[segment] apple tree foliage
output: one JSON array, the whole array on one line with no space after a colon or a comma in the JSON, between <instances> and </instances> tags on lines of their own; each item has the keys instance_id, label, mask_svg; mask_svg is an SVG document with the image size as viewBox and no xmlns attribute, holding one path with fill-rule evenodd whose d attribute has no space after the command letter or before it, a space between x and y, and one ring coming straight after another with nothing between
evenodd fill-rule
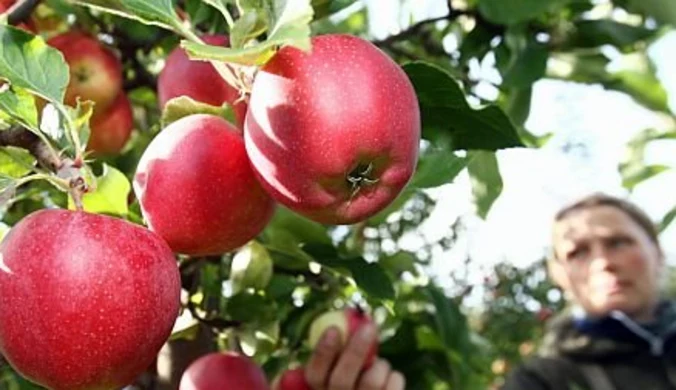
<instances>
[{"instance_id":1,"label":"apple tree foliage","mask_svg":"<svg viewBox=\"0 0 676 390\"><path fill-rule=\"evenodd\" d=\"M271 378L291 364L308 359L307 330L312 319L328 309L358 304L373 314L381 329L380 354L406 375L410 389L484 389L531 351L547 310L558 310L562 301L551 299L554 289L544 278L541 264L523 271L501 264L486 281L484 313L477 314L463 305L463 299L476 287L459 277L453 286L440 286L427 268L434 253L452 246L458 232L450 231L438 242L428 243L413 254L396 245L402 235L415 234L435 206L426 190L450 183L462 172L470 174L477 215L486 216L503 187L496 151L508 148L539 148L550 138L534 136L525 126L530 110L534 82L545 78L600 85L609 90L625 93L639 104L676 123L646 50L676 23L676 4L659 0L439 0L446 14L414 23L400 32L379 41L367 35L370 21L368 9L355 0L21 0L0 19L0 201L4 232L34 210L51 207L74 208L80 202L85 210L145 224L129 183L144 149L166 124L191 113L209 113L233 118L228 106L213 107L186 99L175 100L161 112L157 103L157 76L168 53L180 44L194 61L210 61L227 81L237 84L235 69L253 73L286 44L309 50L310 36L338 32L364 36L401 64L416 89L422 116L422 142L417 171L403 193L388 207L370 219L350 226L321 226L280 206L264 231L247 248L218 256L191 258L178 255L184 292L183 312L157 364L182 368L181 359L216 349L240 350L254 358ZM59 52L45 45L46 38L75 27L96 34L117 53L125 67L124 88L134 105L134 135L119 155L92 158L84 153L93 103L83 101L74 107L64 104L64 92L69 80L68 66ZM676 127L668 132L647 129L627 146L630 153L618 166L628 189L672 167L645 164L645 149L651 142L676 138ZM497 99L487 101L478 91L483 81L470 71L470 67L488 58L495 58ZM161 389L176 378L152 366L136 386ZM0 372L0 388L19 389L34 388L5 365ZM207 33L229 33L231 48L205 45L198 36ZM79 202L71 196L74 185L92 188ZM403 9L402 1L382 0L379 5ZM662 219L662 228L666 228L676 215L676 207ZM36 27L32 33L13 27L27 21ZM66 163L67 170L55 169L54 159ZM49 103L40 112L35 98ZM17 142L16 131L24 132L24 142ZM613 58L620 66L608 67Z\"/></svg>"}]
</instances>

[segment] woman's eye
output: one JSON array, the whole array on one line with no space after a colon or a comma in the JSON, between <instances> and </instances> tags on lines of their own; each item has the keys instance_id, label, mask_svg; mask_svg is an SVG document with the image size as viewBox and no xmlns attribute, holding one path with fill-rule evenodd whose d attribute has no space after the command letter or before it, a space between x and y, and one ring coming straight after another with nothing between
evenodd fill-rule
<instances>
[{"instance_id":1,"label":"woman's eye","mask_svg":"<svg viewBox=\"0 0 676 390\"><path fill-rule=\"evenodd\" d=\"M626 237L615 237L610 239L608 243L610 247L615 248L621 247L624 246L631 244L632 241Z\"/></svg>"},{"instance_id":2,"label":"woman's eye","mask_svg":"<svg viewBox=\"0 0 676 390\"><path fill-rule=\"evenodd\" d=\"M584 258L586 254L586 248L580 247L581 248L576 248L569 252L567 256L568 260L580 260Z\"/></svg>"}]
</instances>

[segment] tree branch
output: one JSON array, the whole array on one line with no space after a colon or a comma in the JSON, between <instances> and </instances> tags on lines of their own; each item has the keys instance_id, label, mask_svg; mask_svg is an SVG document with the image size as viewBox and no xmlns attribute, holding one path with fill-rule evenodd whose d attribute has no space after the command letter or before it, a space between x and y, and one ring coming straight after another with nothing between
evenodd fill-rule
<instances>
[{"instance_id":1,"label":"tree branch","mask_svg":"<svg viewBox=\"0 0 676 390\"><path fill-rule=\"evenodd\" d=\"M14 126L7 130L0 131L0 146L12 146L24 149L33 155L41 166L49 171L56 172L63 166L62 160L57 156L52 153L50 148L35 134L24 128L18 126Z\"/></svg>"},{"instance_id":2,"label":"tree branch","mask_svg":"<svg viewBox=\"0 0 676 390\"><path fill-rule=\"evenodd\" d=\"M8 11L8 23L12 25L16 25L27 20L40 2L40 0L18 0Z\"/></svg>"}]
</instances>

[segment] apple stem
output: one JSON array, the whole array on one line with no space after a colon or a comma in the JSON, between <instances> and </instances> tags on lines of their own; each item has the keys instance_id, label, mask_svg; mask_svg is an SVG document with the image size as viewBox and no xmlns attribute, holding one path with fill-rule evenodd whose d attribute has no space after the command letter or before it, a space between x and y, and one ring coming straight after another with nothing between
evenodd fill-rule
<instances>
[{"instance_id":1,"label":"apple stem","mask_svg":"<svg viewBox=\"0 0 676 390\"><path fill-rule=\"evenodd\" d=\"M374 167L372 162L368 163L369 164L360 163L347 175L346 179L352 190L351 198L354 198L359 192L362 188L371 185L375 184L380 180L371 177Z\"/></svg>"}]
</instances>

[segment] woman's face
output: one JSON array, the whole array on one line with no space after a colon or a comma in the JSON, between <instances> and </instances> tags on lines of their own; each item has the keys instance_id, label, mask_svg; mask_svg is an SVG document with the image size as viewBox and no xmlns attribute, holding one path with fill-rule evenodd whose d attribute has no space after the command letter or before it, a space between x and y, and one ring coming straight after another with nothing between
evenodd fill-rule
<instances>
[{"instance_id":1,"label":"woman's face","mask_svg":"<svg viewBox=\"0 0 676 390\"><path fill-rule=\"evenodd\" d=\"M659 294L659 274L663 262L662 253L658 245L652 241L646 231L627 214L618 208L603 205L572 212L554 225L554 249L557 260L550 262L553 279L576 300L591 316L602 316L613 310L619 310L639 321L651 319Z\"/></svg>"}]
</instances>

